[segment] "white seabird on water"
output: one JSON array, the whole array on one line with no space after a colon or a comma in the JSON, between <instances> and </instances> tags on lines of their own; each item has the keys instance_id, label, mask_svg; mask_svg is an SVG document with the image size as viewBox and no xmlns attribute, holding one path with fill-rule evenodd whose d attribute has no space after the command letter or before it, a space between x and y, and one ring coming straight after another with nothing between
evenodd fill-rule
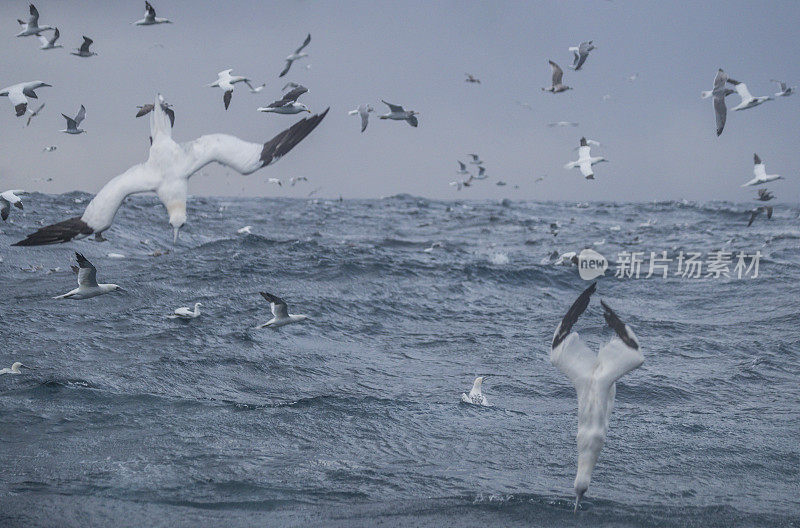
<instances>
[{"instance_id":1,"label":"white seabird on water","mask_svg":"<svg viewBox=\"0 0 800 528\"><path fill-rule=\"evenodd\" d=\"M470 391L469 394L462 393L461 397L461 401L465 403L483 406L489 406L488 400L482 393L482 383L486 377L481 376L476 378Z\"/></svg>"},{"instance_id":2,"label":"white seabird on water","mask_svg":"<svg viewBox=\"0 0 800 528\"><path fill-rule=\"evenodd\" d=\"M42 103L37 109L33 111L29 111L28 121L27 119L26 127L29 126L33 118L37 116L44 107L46 103Z\"/></svg>"},{"instance_id":3,"label":"white seabird on water","mask_svg":"<svg viewBox=\"0 0 800 528\"><path fill-rule=\"evenodd\" d=\"M34 90L43 87L50 87L52 86L39 80L27 82L19 83L0 90L0 96L7 96L14 107L15 112L17 117L24 115L27 109L28 102L28 98L39 99Z\"/></svg>"},{"instance_id":4,"label":"white seabird on water","mask_svg":"<svg viewBox=\"0 0 800 528\"><path fill-rule=\"evenodd\" d=\"M573 63L570 67L575 71L580 70L582 66L588 57L590 51L596 49L591 40L582 42L576 47L571 47L567 50L572 51L574 56Z\"/></svg>"},{"instance_id":5,"label":"white seabird on water","mask_svg":"<svg viewBox=\"0 0 800 528\"><path fill-rule=\"evenodd\" d=\"M741 187L743 187L763 184L783 178L779 175L775 174L768 175L766 172L765 165L757 154L758 153L754 153L754 178L742 185Z\"/></svg>"},{"instance_id":6,"label":"white seabird on water","mask_svg":"<svg viewBox=\"0 0 800 528\"><path fill-rule=\"evenodd\" d=\"M83 35L83 42L80 48L77 48L77 52L71 52L71 54L76 56L83 57L90 57L98 54L90 50L90 47L93 42L93 40Z\"/></svg>"},{"instance_id":7,"label":"white seabird on water","mask_svg":"<svg viewBox=\"0 0 800 528\"><path fill-rule=\"evenodd\" d=\"M284 114L295 114L303 112L312 112L305 104L297 102L297 98L309 90L303 86L298 86L285 94L282 98L271 103L266 107L259 107L257 111L262 112Z\"/></svg>"},{"instance_id":8,"label":"white seabird on water","mask_svg":"<svg viewBox=\"0 0 800 528\"><path fill-rule=\"evenodd\" d=\"M18 375L23 373L19 369L24 368L28 369L32 368L25 365L20 362L14 362L10 368L6 368L0 369L0 375L7 374Z\"/></svg>"},{"instance_id":9,"label":"white seabird on water","mask_svg":"<svg viewBox=\"0 0 800 528\"><path fill-rule=\"evenodd\" d=\"M295 50L295 52L290 55L286 57L286 64L284 68L279 75L280 78L286 75L291 67L293 62L309 55L302 50L311 42L311 37L310 33L309 33L301 46Z\"/></svg>"},{"instance_id":10,"label":"white seabird on water","mask_svg":"<svg viewBox=\"0 0 800 528\"><path fill-rule=\"evenodd\" d=\"M371 105L365 104L361 104L354 110L348 112L349 115L359 115L361 119L361 130L362 134L366 129L368 124L369 113L374 111L374 109Z\"/></svg>"},{"instance_id":11,"label":"white seabird on water","mask_svg":"<svg viewBox=\"0 0 800 528\"><path fill-rule=\"evenodd\" d=\"M187 307L181 307L176 309L171 315L167 316L168 318L193 319L199 317L201 314L199 307L203 305L197 301L194 305L194 310Z\"/></svg>"},{"instance_id":12,"label":"white seabird on water","mask_svg":"<svg viewBox=\"0 0 800 528\"><path fill-rule=\"evenodd\" d=\"M786 97L792 95L796 91L796 87L789 87L786 82L781 81L772 79L772 81L778 84L780 91L774 94L775 97Z\"/></svg>"},{"instance_id":13,"label":"white seabird on water","mask_svg":"<svg viewBox=\"0 0 800 528\"><path fill-rule=\"evenodd\" d=\"M623 323L607 304L601 301L606 322L617 334L595 355L582 340L577 332L571 332L572 327L587 307L596 287L594 282L574 302L555 331L550 354L551 363L569 378L576 390L578 402L578 429L577 436L578 460L574 491L576 497L574 509L576 513L581 500L589 487L592 473L605 442L609 419L614 403L617 380L627 373L641 366L644 360L638 341L631 328Z\"/></svg>"},{"instance_id":14,"label":"white seabird on water","mask_svg":"<svg viewBox=\"0 0 800 528\"><path fill-rule=\"evenodd\" d=\"M0 193L0 216L4 222L9 216L12 205L18 209L23 210L23 204L18 195L27 192L23 190L8 190Z\"/></svg>"},{"instance_id":15,"label":"white seabird on water","mask_svg":"<svg viewBox=\"0 0 800 528\"><path fill-rule=\"evenodd\" d=\"M172 129L168 118L162 107L160 95L154 102L150 129L152 141L146 162L134 166L108 182L87 206L82 216L69 219L40 229L14 245L23 246L33 246L66 242L93 234L100 234L111 226L117 211L126 197L132 194L144 192L155 192L166 208L173 231L173 240L177 241L179 231L186 221L186 204L189 178L208 163L217 162L246 175L273 163L289 152L313 130L322 121L329 111L300 120L265 143L251 143L227 134L211 134L183 144L176 143L172 137Z\"/></svg>"},{"instance_id":16,"label":"white seabird on water","mask_svg":"<svg viewBox=\"0 0 800 528\"><path fill-rule=\"evenodd\" d=\"M381 101L389 107L389 113L378 116L380 119L405 120L413 127L418 127L418 120L416 116L420 114L414 110L406 111L401 105L394 105L383 100Z\"/></svg>"},{"instance_id":17,"label":"white seabird on water","mask_svg":"<svg viewBox=\"0 0 800 528\"><path fill-rule=\"evenodd\" d=\"M563 71L560 66L551 60L547 61L550 64L552 72L552 83L550 87L546 88L542 88L543 91L547 91L553 93L558 93L566 91L572 89L572 88L563 84Z\"/></svg>"},{"instance_id":18,"label":"white seabird on water","mask_svg":"<svg viewBox=\"0 0 800 528\"><path fill-rule=\"evenodd\" d=\"M741 99L740 103L731 109L734 111L739 111L755 107L769 100L773 100L772 96L762 96L756 97L752 96L747 87L746 84L732 79L728 79L728 83L732 84Z\"/></svg>"},{"instance_id":19,"label":"white seabird on water","mask_svg":"<svg viewBox=\"0 0 800 528\"><path fill-rule=\"evenodd\" d=\"M259 292L270 303L273 316L269 321L257 327L258 329L268 327L275 328L302 321L308 319L307 315L298 314L298 315L288 313L288 307L285 301L276 296L266 292Z\"/></svg>"},{"instance_id":20,"label":"white seabird on water","mask_svg":"<svg viewBox=\"0 0 800 528\"><path fill-rule=\"evenodd\" d=\"M232 69L229 69L218 72L218 79L206 87L219 87L224 91L223 98L224 105L226 110L228 109L234 88L234 84L240 82L249 83L249 79L242 76L232 76L231 73Z\"/></svg>"},{"instance_id":21,"label":"white seabird on water","mask_svg":"<svg viewBox=\"0 0 800 528\"><path fill-rule=\"evenodd\" d=\"M594 179L594 174L592 168L593 165L602 162L607 162L608 160L602 156L596 157L591 157L590 152L591 147L589 146L585 137L582 137L580 142L579 151L579 156L578 160L566 164L564 168L568 169L575 168L579 168L583 176L587 179Z\"/></svg>"},{"instance_id":22,"label":"white seabird on water","mask_svg":"<svg viewBox=\"0 0 800 528\"><path fill-rule=\"evenodd\" d=\"M67 128L60 131L65 133L77 135L85 132L85 130L77 128L85 118L86 112L84 105L81 105L80 109L74 118L70 118L70 117L62 113L62 115L66 120L67 124Z\"/></svg>"},{"instance_id":23,"label":"white seabird on water","mask_svg":"<svg viewBox=\"0 0 800 528\"><path fill-rule=\"evenodd\" d=\"M29 4L29 17L27 22L20 19L16 19L22 28L22 31L15 36L22 37L34 35L39 35L42 31L55 29L51 26L47 25L38 26L39 12L33 4Z\"/></svg>"},{"instance_id":24,"label":"white seabird on water","mask_svg":"<svg viewBox=\"0 0 800 528\"><path fill-rule=\"evenodd\" d=\"M161 24L167 23L171 23L171 21L165 18L161 18L156 16L156 12L152 5L147 0L145 3L145 14L144 18L132 23L134 25L143 26Z\"/></svg>"},{"instance_id":25,"label":"white seabird on water","mask_svg":"<svg viewBox=\"0 0 800 528\"><path fill-rule=\"evenodd\" d=\"M248 225L245 226L237 230L237 233L240 234L251 234L251 232L252 226Z\"/></svg>"},{"instance_id":26,"label":"white seabird on water","mask_svg":"<svg viewBox=\"0 0 800 528\"><path fill-rule=\"evenodd\" d=\"M78 278L78 287L65 294L54 297L52 299L68 299L79 300L86 299L112 292L117 290L124 291L121 287L115 284L98 284L96 278L96 269L81 253L75 253L79 265Z\"/></svg>"},{"instance_id":27,"label":"white seabird on water","mask_svg":"<svg viewBox=\"0 0 800 528\"><path fill-rule=\"evenodd\" d=\"M45 50L58 48L62 48L63 46L59 44L54 43L59 39L60 35L59 29L56 27L51 37L47 37L43 35L38 35L38 38L42 44L39 50Z\"/></svg>"}]
</instances>

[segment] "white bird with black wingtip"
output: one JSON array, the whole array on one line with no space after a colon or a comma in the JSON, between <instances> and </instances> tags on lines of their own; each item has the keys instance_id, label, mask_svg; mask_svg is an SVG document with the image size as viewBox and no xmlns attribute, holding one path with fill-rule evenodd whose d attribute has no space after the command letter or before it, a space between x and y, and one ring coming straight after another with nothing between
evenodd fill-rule
<instances>
[{"instance_id":1,"label":"white bird with black wingtip","mask_svg":"<svg viewBox=\"0 0 800 528\"><path fill-rule=\"evenodd\" d=\"M754 153L754 178L742 185L742 187L764 184L775 180L782 179L782 176L775 174L766 174L765 165L757 153Z\"/></svg>"},{"instance_id":2,"label":"white bird with black wingtip","mask_svg":"<svg viewBox=\"0 0 800 528\"><path fill-rule=\"evenodd\" d=\"M39 16L39 12L33 4L29 4L29 17L27 22L17 18L17 20L23 30L15 36L22 37L34 35L38 35L43 31L56 29L48 25L39 26L38 22Z\"/></svg>"},{"instance_id":3,"label":"white bird with black wingtip","mask_svg":"<svg viewBox=\"0 0 800 528\"><path fill-rule=\"evenodd\" d=\"M22 116L27 112L28 98L39 99L34 90L43 87L49 87L53 86L38 80L20 83L4 88L0 92L0 96L7 96L12 104L17 118Z\"/></svg>"},{"instance_id":4,"label":"white bird with black wingtip","mask_svg":"<svg viewBox=\"0 0 800 528\"><path fill-rule=\"evenodd\" d=\"M578 148L579 154L578 160L570 162L564 165L564 169L579 168L581 173L588 180L594 180L594 175L592 167L596 164L609 161L603 156L592 157L590 153L590 147L586 138L582 137L580 141L579 150Z\"/></svg>"},{"instance_id":5,"label":"white bird with black wingtip","mask_svg":"<svg viewBox=\"0 0 800 528\"><path fill-rule=\"evenodd\" d=\"M275 328L303 321L309 318L307 315L297 314L289 314L286 302L282 299L276 296L266 292L259 293L269 302L273 316L269 321L256 327L260 329L266 327Z\"/></svg>"},{"instance_id":6,"label":"white bird with black wingtip","mask_svg":"<svg viewBox=\"0 0 800 528\"><path fill-rule=\"evenodd\" d=\"M132 23L134 25L143 26L161 24L167 23L171 23L171 21L165 18L157 17L156 12L152 5L147 0L145 3L145 14L144 18Z\"/></svg>"},{"instance_id":7,"label":"white bird with black wingtip","mask_svg":"<svg viewBox=\"0 0 800 528\"><path fill-rule=\"evenodd\" d=\"M105 284L98 284L96 277L96 268L81 254L76 252L75 255L79 266L78 275L78 288L72 290L64 294L52 298L55 299L65 299L82 300L117 291L124 291L121 287L113 283Z\"/></svg>"},{"instance_id":8,"label":"white bird with black wingtip","mask_svg":"<svg viewBox=\"0 0 800 528\"><path fill-rule=\"evenodd\" d=\"M8 190L0 193L0 216L4 222L6 221L10 214L11 208L12 205L18 209L23 210L23 204L18 195L23 194L27 191L21 190Z\"/></svg>"},{"instance_id":9,"label":"white bird with black wingtip","mask_svg":"<svg viewBox=\"0 0 800 528\"><path fill-rule=\"evenodd\" d=\"M461 400L462 402L475 405L486 406L490 406L486 397L482 393L482 384L485 379L484 375L475 379L469 394L462 393Z\"/></svg>"},{"instance_id":10,"label":"white bird with black wingtip","mask_svg":"<svg viewBox=\"0 0 800 528\"><path fill-rule=\"evenodd\" d=\"M244 82L249 85L250 81L248 78L241 76L235 76L231 75L232 69L229 69L218 72L218 79L206 86L209 87L218 87L223 90L223 101L225 110L228 110L234 89L234 84L240 82Z\"/></svg>"}]
</instances>

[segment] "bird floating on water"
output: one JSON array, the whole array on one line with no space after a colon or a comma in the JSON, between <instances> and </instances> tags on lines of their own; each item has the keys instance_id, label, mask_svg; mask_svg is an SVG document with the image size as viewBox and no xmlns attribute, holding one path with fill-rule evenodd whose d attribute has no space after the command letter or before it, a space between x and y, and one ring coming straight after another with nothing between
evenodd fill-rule
<instances>
[{"instance_id":1,"label":"bird floating on water","mask_svg":"<svg viewBox=\"0 0 800 528\"><path fill-rule=\"evenodd\" d=\"M249 83L249 79L242 76L232 76L231 73L232 69L229 69L218 72L218 79L207 86L210 87L219 87L224 91L223 98L225 109L227 110L230 104L235 83L242 82Z\"/></svg>"},{"instance_id":2,"label":"bird floating on water","mask_svg":"<svg viewBox=\"0 0 800 528\"><path fill-rule=\"evenodd\" d=\"M24 194L25 190L8 190L0 193L0 216L4 222L9 217L11 205L23 211L23 203L17 194Z\"/></svg>"},{"instance_id":3,"label":"bird floating on water","mask_svg":"<svg viewBox=\"0 0 800 528\"><path fill-rule=\"evenodd\" d=\"M754 178L742 185L742 187L758 185L783 178L779 175L775 174L770 175L766 174L765 165L757 153L754 153Z\"/></svg>"},{"instance_id":4,"label":"bird floating on water","mask_svg":"<svg viewBox=\"0 0 800 528\"><path fill-rule=\"evenodd\" d=\"M15 36L22 37L34 35L38 35L43 31L56 29L54 27L47 25L38 26L39 13L34 4L29 4L29 17L27 22L17 18L17 20L23 30Z\"/></svg>"},{"instance_id":5,"label":"bird floating on water","mask_svg":"<svg viewBox=\"0 0 800 528\"><path fill-rule=\"evenodd\" d=\"M607 162L608 160L601 156L595 157L591 157L590 152L591 147L589 146L585 137L582 137L580 142L579 151L579 156L578 160L568 163L564 166L566 169L579 168L583 176L587 179L594 179L594 174L592 168L593 165L602 162Z\"/></svg>"},{"instance_id":6,"label":"bird floating on water","mask_svg":"<svg viewBox=\"0 0 800 528\"><path fill-rule=\"evenodd\" d=\"M354 110L348 112L349 115L359 115L361 119L361 130L362 134L366 129L368 124L369 113L373 112L374 108L370 105L366 104L361 104Z\"/></svg>"},{"instance_id":7,"label":"bird floating on water","mask_svg":"<svg viewBox=\"0 0 800 528\"><path fill-rule=\"evenodd\" d=\"M305 104L297 102L297 98L309 90L303 86L298 86L285 94L282 98L271 103L266 107L259 107L257 111L262 112L284 114L296 114L302 112L312 112Z\"/></svg>"},{"instance_id":8,"label":"bird floating on water","mask_svg":"<svg viewBox=\"0 0 800 528\"><path fill-rule=\"evenodd\" d=\"M22 374L19 368L24 368L28 369L32 368L25 365L20 362L14 362L10 368L6 368L0 369L0 375L4 374L8 374L17 375Z\"/></svg>"},{"instance_id":9,"label":"bird floating on water","mask_svg":"<svg viewBox=\"0 0 800 528\"><path fill-rule=\"evenodd\" d=\"M51 37L49 37L42 35L38 35L38 38L42 44L39 50L45 50L58 48L62 48L63 46L59 44L55 44L60 37L60 33L58 28L54 28L54 31Z\"/></svg>"},{"instance_id":10,"label":"bird floating on water","mask_svg":"<svg viewBox=\"0 0 800 528\"><path fill-rule=\"evenodd\" d=\"M77 48L77 52L71 52L71 54L76 56L83 57L90 57L98 54L90 50L90 47L93 42L93 40L83 35L83 42L80 48Z\"/></svg>"},{"instance_id":11,"label":"bird floating on water","mask_svg":"<svg viewBox=\"0 0 800 528\"><path fill-rule=\"evenodd\" d=\"M418 121L416 115L420 114L414 110L406 111L401 105L394 105L383 100L381 101L389 107L389 113L378 116L380 119L405 120L413 127L418 127Z\"/></svg>"},{"instance_id":12,"label":"bird floating on water","mask_svg":"<svg viewBox=\"0 0 800 528\"><path fill-rule=\"evenodd\" d=\"M593 40L581 42L578 47L570 47L568 51L572 51L574 56L573 63L570 67L575 71L580 70L584 63L588 57L590 51L591 51L597 48L593 44Z\"/></svg>"},{"instance_id":13,"label":"bird floating on water","mask_svg":"<svg viewBox=\"0 0 800 528\"><path fill-rule=\"evenodd\" d=\"M61 243L95 234L100 234L111 226L117 211L126 197L132 194L144 192L155 192L166 208L173 231L173 242L177 241L179 231L186 221L186 204L189 178L206 165L212 162L220 163L242 174L249 174L276 161L289 152L313 130L322 121L329 111L300 120L265 143L251 143L227 134L214 134L202 136L194 141L178 144L173 140L170 122L160 103L160 94L154 103L154 110L151 115L151 143L148 159L109 181L87 206L82 216L69 219L40 229L23 240L13 244L19 246L30 246Z\"/></svg>"},{"instance_id":14,"label":"bird floating on water","mask_svg":"<svg viewBox=\"0 0 800 528\"><path fill-rule=\"evenodd\" d=\"M80 134L85 132L85 130L77 128L85 118L86 112L84 105L81 105L80 109L74 118L70 118L70 117L62 113L62 115L66 120L67 124L67 128L60 131L62 132L75 135Z\"/></svg>"},{"instance_id":15,"label":"bird floating on water","mask_svg":"<svg viewBox=\"0 0 800 528\"><path fill-rule=\"evenodd\" d=\"M193 319L199 317L201 314L199 307L203 305L199 302L194 303L194 310L187 307L181 307L176 309L171 315L167 316L168 318Z\"/></svg>"},{"instance_id":16,"label":"bird floating on water","mask_svg":"<svg viewBox=\"0 0 800 528\"><path fill-rule=\"evenodd\" d=\"M68 299L79 300L86 299L109 293L115 291L124 291L121 287L115 284L98 284L96 278L96 269L81 253L75 253L79 267L78 276L78 287L65 294L54 297L52 299Z\"/></svg>"},{"instance_id":17,"label":"bird floating on water","mask_svg":"<svg viewBox=\"0 0 800 528\"><path fill-rule=\"evenodd\" d=\"M613 407L616 390L616 382L624 375L641 366L644 360L638 340L630 327L624 324L608 305L601 301L606 322L617 334L595 355L582 340L577 332L571 332L573 326L586 309L597 284L593 283L574 302L555 331L550 354L551 363L569 378L576 390L578 402L578 427L577 438L578 460L574 491L576 497L574 509L576 513L581 500L589 487L592 473L605 442L609 419Z\"/></svg>"},{"instance_id":18,"label":"bird floating on water","mask_svg":"<svg viewBox=\"0 0 800 528\"><path fill-rule=\"evenodd\" d=\"M792 95L796 91L796 87L789 87L786 82L781 81L772 79L772 81L778 84L780 91L774 94L775 97L786 97Z\"/></svg>"},{"instance_id":19,"label":"bird floating on water","mask_svg":"<svg viewBox=\"0 0 800 528\"><path fill-rule=\"evenodd\" d=\"M248 225L245 226L237 230L237 233L240 234L251 234L251 232L252 226Z\"/></svg>"},{"instance_id":20,"label":"bird floating on water","mask_svg":"<svg viewBox=\"0 0 800 528\"><path fill-rule=\"evenodd\" d=\"M14 107L15 113L18 118L26 113L28 102L28 98L39 99L34 90L43 87L50 87L52 86L39 80L26 82L16 84L0 90L0 96L7 96Z\"/></svg>"},{"instance_id":21,"label":"bird floating on water","mask_svg":"<svg viewBox=\"0 0 800 528\"><path fill-rule=\"evenodd\" d=\"M563 77L563 71L560 66L551 60L548 61L552 71L552 83L550 87L546 88L543 87L542 90L553 93L560 93L572 89L571 87L564 85L562 81Z\"/></svg>"},{"instance_id":22,"label":"bird floating on water","mask_svg":"<svg viewBox=\"0 0 800 528\"><path fill-rule=\"evenodd\" d=\"M266 292L259 292L270 303L273 316L269 321L256 328L263 328L268 327L275 328L302 321L308 319L307 315L298 314L298 315L288 313L288 307L285 301L276 296Z\"/></svg>"},{"instance_id":23,"label":"bird floating on water","mask_svg":"<svg viewBox=\"0 0 800 528\"><path fill-rule=\"evenodd\" d=\"M482 393L482 383L486 377L481 376L476 378L470 391L469 394L462 393L461 398L462 402L482 406L489 406L488 400Z\"/></svg>"},{"instance_id":24,"label":"bird floating on water","mask_svg":"<svg viewBox=\"0 0 800 528\"><path fill-rule=\"evenodd\" d=\"M152 5L147 0L145 3L145 14L144 18L132 23L134 25L143 26L161 24L167 23L171 23L171 21L165 18L161 18L156 16L156 12Z\"/></svg>"},{"instance_id":25,"label":"bird floating on water","mask_svg":"<svg viewBox=\"0 0 800 528\"><path fill-rule=\"evenodd\" d=\"M283 77L287 74L293 63L293 62L309 55L302 50L310 43L311 39L311 35L309 33L301 46L295 50L295 52L286 57L286 64L284 68L279 75L279 77Z\"/></svg>"}]
</instances>

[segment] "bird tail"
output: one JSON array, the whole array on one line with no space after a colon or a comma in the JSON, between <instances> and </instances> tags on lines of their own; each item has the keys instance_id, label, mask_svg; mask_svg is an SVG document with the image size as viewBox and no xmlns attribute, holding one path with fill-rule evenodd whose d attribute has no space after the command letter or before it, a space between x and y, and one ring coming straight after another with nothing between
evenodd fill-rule
<instances>
[{"instance_id":1,"label":"bird tail","mask_svg":"<svg viewBox=\"0 0 800 528\"><path fill-rule=\"evenodd\" d=\"M170 120L162 107L163 101L161 94L158 95L154 103L154 108L151 117L151 136L154 142L163 135L171 139L171 134L172 128Z\"/></svg>"}]
</instances>

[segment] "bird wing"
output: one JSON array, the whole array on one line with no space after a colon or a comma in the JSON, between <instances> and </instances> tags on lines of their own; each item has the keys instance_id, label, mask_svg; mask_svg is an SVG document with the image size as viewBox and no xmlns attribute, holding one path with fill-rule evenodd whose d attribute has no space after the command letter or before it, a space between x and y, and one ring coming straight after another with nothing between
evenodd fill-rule
<instances>
[{"instance_id":1,"label":"bird wing","mask_svg":"<svg viewBox=\"0 0 800 528\"><path fill-rule=\"evenodd\" d=\"M144 3L146 4L145 13L145 20L150 21L154 21L156 17L156 13L155 10L151 4L147 1Z\"/></svg>"},{"instance_id":2,"label":"bird wing","mask_svg":"<svg viewBox=\"0 0 800 528\"><path fill-rule=\"evenodd\" d=\"M296 49L295 54L299 54L310 42L311 41L311 37L310 33L309 33L303 43L300 47Z\"/></svg>"},{"instance_id":3,"label":"bird wing","mask_svg":"<svg viewBox=\"0 0 800 528\"><path fill-rule=\"evenodd\" d=\"M85 36L83 36L83 43L80 48L79 51L84 53L88 53L90 45L93 43L93 40Z\"/></svg>"},{"instance_id":4,"label":"bird wing","mask_svg":"<svg viewBox=\"0 0 800 528\"><path fill-rule=\"evenodd\" d=\"M74 119L62 113L61 115L66 119L67 123L67 129L72 129L76 128L77 124Z\"/></svg>"},{"instance_id":5,"label":"bird wing","mask_svg":"<svg viewBox=\"0 0 800 528\"><path fill-rule=\"evenodd\" d=\"M28 21L29 26L38 26L39 12L33 4L30 4L29 11L30 15Z\"/></svg>"},{"instance_id":6,"label":"bird wing","mask_svg":"<svg viewBox=\"0 0 800 528\"><path fill-rule=\"evenodd\" d=\"M358 113L361 119L361 130L362 134L366 129L368 124L369 113L366 105L360 105L358 108Z\"/></svg>"},{"instance_id":7,"label":"bird wing","mask_svg":"<svg viewBox=\"0 0 800 528\"><path fill-rule=\"evenodd\" d=\"M10 213L10 203L6 200L3 198L4 199L0 199L0 217L4 221L6 221Z\"/></svg>"},{"instance_id":8,"label":"bird wing","mask_svg":"<svg viewBox=\"0 0 800 528\"><path fill-rule=\"evenodd\" d=\"M75 254L79 266L78 279L78 286L94 287L98 286L96 279L96 268L81 254L76 252Z\"/></svg>"},{"instance_id":9,"label":"bird wing","mask_svg":"<svg viewBox=\"0 0 800 528\"><path fill-rule=\"evenodd\" d=\"M282 77L286 75L291 67L293 61L286 59L286 64L284 68L279 75L279 77Z\"/></svg>"},{"instance_id":10,"label":"bird wing","mask_svg":"<svg viewBox=\"0 0 800 528\"><path fill-rule=\"evenodd\" d=\"M28 100L21 89L12 89L14 90L9 90L8 95L10 101L14 107L17 117L24 115L27 109Z\"/></svg>"},{"instance_id":11,"label":"bird wing","mask_svg":"<svg viewBox=\"0 0 800 528\"><path fill-rule=\"evenodd\" d=\"M765 208L768 220L772 218L773 211L773 207L771 206L766 206Z\"/></svg>"},{"instance_id":12,"label":"bird wing","mask_svg":"<svg viewBox=\"0 0 800 528\"><path fill-rule=\"evenodd\" d=\"M392 113L399 112L404 112L404 110L402 106L398 105L394 105L385 101L386 100L381 100L383 103L387 105Z\"/></svg>"},{"instance_id":13,"label":"bird wing","mask_svg":"<svg viewBox=\"0 0 800 528\"><path fill-rule=\"evenodd\" d=\"M753 98L747 87L745 83L739 82L735 84L735 89L743 101L749 100Z\"/></svg>"},{"instance_id":14,"label":"bird wing","mask_svg":"<svg viewBox=\"0 0 800 528\"><path fill-rule=\"evenodd\" d=\"M75 125L78 126L85 119L86 111L84 105L81 105L80 109L74 120Z\"/></svg>"},{"instance_id":15,"label":"bird wing","mask_svg":"<svg viewBox=\"0 0 800 528\"><path fill-rule=\"evenodd\" d=\"M716 128L716 133L718 137L721 134L724 128L726 122L727 110L724 93L717 93L715 91L713 99L713 105L715 114Z\"/></svg>"},{"instance_id":16,"label":"bird wing","mask_svg":"<svg viewBox=\"0 0 800 528\"><path fill-rule=\"evenodd\" d=\"M609 387L625 374L641 366L644 360L638 341L630 327L624 324L609 306L605 302L601 301L604 311L604 317L607 323L617 334L611 341L600 349L597 357L599 366L596 376L599 383Z\"/></svg>"},{"instance_id":17,"label":"bird wing","mask_svg":"<svg viewBox=\"0 0 800 528\"><path fill-rule=\"evenodd\" d=\"M466 170L466 166L463 162L457 161L458 164L461 171L465 171Z\"/></svg>"},{"instance_id":18,"label":"bird wing","mask_svg":"<svg viewBox=\"0 0 800 528\"><path fill-rule=\"evenodd\" d=\"M591 162L588 160L579 161L578 166L583 176L587 178L593 176L593 172Z\"/></svg>"},{"instance_id":19,"label":"bird wing","mask_svg":"<svg viewBox=\"0 0 800 528\"><path fill-rule=\"evenodd\" d=\"M556 63L551 60L548 60L552 70L552 81L553 87L562 83L563 74L563 70Z\"/></svg>"},{"instance_id":20,"label":"bird wing","mask_svg":"<svg viewBox=\"0 0 800 528\"><path fill-rule=\"evenodd\" d=\"M60 32L58 28L55 28L54 31L53 35L49 42L51 43L49 44L54 44L60 37Z\"/></svg>"},{"instance_id":21,"label":"bird wing","mask_svg":"<svg viewBox=\"0 0 800 528\"><path fill-rule=\"evenodd\" d=\"M307 88L301 85L294 88L283 96L282 100L287 101L291 101L293 102L297 100L299 96L309 91Z\"/></svg>"},{"instance_id":22,"label":"bird wing","mask_svg":"<svg viewBox=\"0 0 800 528\"><path fill-rule=\"evenodd\" d=\"M412 127L417 127L418 125L418 120L416 116L412 115L405 119Z\"/></svg>"},{"instance_id":23,"label":"bird wing","mask_svg":"<svg viewBox=\"0 0 800 528\"><path fill-rule=\"evenodd\" d=\"M224 92L223 99L225 109L227 110L231 101L233 90L229 90Z\"/></svg>"},{"instance_id":24,"label":"bird wing","mask_svg":"<svg viewBox=\"0 0 800 528\"><path fill-rule=\"evenodd\" d=\"M760 213L762 209L760 207L751 211L751 213L747 226L749 228L755 219Z\"/></svg>"},{"instance_id":25,"label":"bird wing","mask_svg":"<svg viewBox=\"0 0 800 528\"><path fill-rule=\"evenodd\" d=\"M288 317L288 307L286 303L280 298L276 296L266 292L259 292L271 305L271 310L274 316L278 318L284 318Z\"/></svg>"},{"instance_id":26,"label":"bird wing","mask_svg":"<svg viewBox=\"0 0 800 528\"><path fill-rule=\"evenodd\" d=\"M139 110L137 113L135 117L141 117L148 114L149 113L153 110L154 106L153 104L146 104L139 107L138 106Z\"/></svg>"}]
</instances>

